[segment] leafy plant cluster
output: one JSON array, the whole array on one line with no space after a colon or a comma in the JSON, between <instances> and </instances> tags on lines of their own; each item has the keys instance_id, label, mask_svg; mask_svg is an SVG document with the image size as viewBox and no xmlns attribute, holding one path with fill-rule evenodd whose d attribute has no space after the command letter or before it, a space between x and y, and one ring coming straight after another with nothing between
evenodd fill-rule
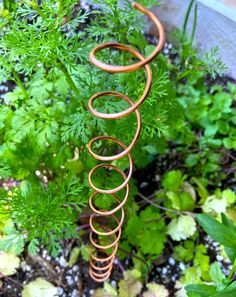
<instances>
[{"instance_id":1,"label":"leafy plant cluster","mask_svg":"<svg viewBox=\"0 0 236 297\"><path fill-rule=\"evenodd\" d=\"M87 152L86 145L92 137L99 134L114 135L128 144L134 132L133 126L134 116L119 120L119 129L116 122L106 121L93 117L87 109L87 100L96 92L106 90L120 91L133 98L139 99L146 81L143 71L119 75L110 75L99 70L89 63L89 52L99 43L108 40L114 40L130 43L144 53L148 50L147 43L142 36L142 21L139 13L134 11L129 1L125 2L123 8L117 5L117 1L107 1L105 11L99 10L91 12L83 11L75 0L61 1L10 1L3 1L0 14L0 80L2 84L10 82L15 85L3 97L0 107L0 175L4 180L9 179L16 180L20 185L19 189L13 190L14 194L9 199L6 192L2 191L1 198L2 208L7 211L13 220L16 228L25 234L25 240L48 244L49 249L54 251L59 249L58 239L71 229L70 235L75 234L75 227L82 207L87 203L90 191L87 180L88 171L97 163ZM163 57L161 56L152 64L156 79L150 99L142 108L144 120L144 131L138 147L148 142L150 137L154 138L165 131L172 106L168 95L174 89L168 77L168 68L163 66ZM101 100L99 108L111 113L128 107L122 102L109 97L109 101ZM118 63L129 63L133 58L115 53L114 61ZM105 52L103 57L109 61L110 53ZM154 1L142 1L146 6L151 5ZM72 180L72 193L68 192ZM28 224L31 215L34 223Z\"/></svg>"}]
</instances>

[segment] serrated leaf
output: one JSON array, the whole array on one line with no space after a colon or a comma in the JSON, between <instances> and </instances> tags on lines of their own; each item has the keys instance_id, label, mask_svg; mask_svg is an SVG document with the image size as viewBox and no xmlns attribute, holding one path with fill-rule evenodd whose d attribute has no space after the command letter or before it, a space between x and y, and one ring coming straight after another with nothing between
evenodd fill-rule
<instances>
[{"instance_id":1,"label":"serrated leaf","mask_svg":"<svg viewBox=\"0 0 236 297\"><path fill-rule=\"evenodd\" d=\"M177 170L175 170L168 172L164 177L164 178L162 182L163 187L167 190L172 191L177 191L179 189L186 177L184 176L183 175L181 171Z\"/></svg>"},{"instance_id":2,"label":"serrated leaf","mask_svg":"<svg viewBox=\"0 0 236 297\"><path fill-rule=\"evenodd\" d=\"M20 265L20 261L19 257L15 256L16 255L6 253L4 252L0 252L0 274L2 274L5 276L10 276L15 274Z\"/></svg>"},{"instance_id":3,"label":"serrated leaf","mask_svg":"<svg viewBox=\"0 0 236 297\"><path fill-rule=\"evenodd\" d=\"M228 207L229 206L234 203L235 203L236 199L236 195L235 192L231 191L233 190L227 189L223 191L222 194L222 198L225 199L226 199L227 203Z\"/></svg>"},{"instance_id":4,"label":"serrated leaf","mask_svg":"<svg viewBox=\"0 0 236 297\"><path fill-rule=\"evenodd\" d=\"M203 212L208 213L213 213L218 214L226 212L227 202L225 198L220 199L218 198L214 195L208 197L207 198L203 205L202 206Z\"/></svg>"},{"instance_id":5,"label":"serrated leaf","mask_svg":"<svg viewBox=\"0 0 236 297\"><path fill-rule=\"evenodd\" d=\"M39 241L36 239L32 239L29 244L28 249L29 253L32 255L36 255L38 253L39 249Z\"/></svg>"},{"instance_id":6,"label":"serrated leaf","mask_svg":"<svg viewBox=\"0 0 236 297\"><path fill-rule=\"evenodd\" d=\"M124 279L119 282L119 297L136 297L141 291L143 286L140 280L140 277L141 275L139 271L135 270L129 271L124 272Z\"/></svg>"},{"instance_id":7,"label":"serrated leaf","mask_svg":"<svg viewBox=\"0 0 236 297\"><path fill-rule=\"evenodd\" d=\"M195 233L196 229L196 223L194 219L191 216L187 215L182 215L177 218L172 219L172 220L167 227L168 230L167 233L173 240L178 241L186 239L190 237Z\"/></svg>"},{"instance_id":8,"label":"serrated leaf","mask_svg":"<svg viewBox=\"0 0 236 297\"><path fill-rule=\"evenodd\" d=\"M150 283L146 285L149 290L143 294L143 297L167 297L169 296L169 292L168 291L163 285L159 285L154 283Z\"/></svg>"}]
</instances>

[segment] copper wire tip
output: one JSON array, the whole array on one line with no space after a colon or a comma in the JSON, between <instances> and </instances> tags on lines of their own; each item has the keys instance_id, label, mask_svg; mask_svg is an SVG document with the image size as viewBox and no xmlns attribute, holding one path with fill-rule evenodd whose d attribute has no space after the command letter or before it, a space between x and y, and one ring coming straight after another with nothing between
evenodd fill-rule
<instances>
[{"instance_id":1,"label":"copper wire tip","mask_svg":"<svg viewBox=\"0 0 236 297\"><path fill-rule=\"evenodd\" d=\"M142 95L136 103L124 94L112 91L107 91L96 93L89 99L88 106L91 113L96 117L108 120L113 120L125 117L135 112L137 124L136 132L133 139L129 145L125 144L120 140L111 136L98 136L92 139L87 146L89 153L97 160L105 162L98 165L91 169L88 179L91 187L94 191L89 200L89 204L93 214L90 219L90 228L91 226L90 240L92 247L90 255L90 264L89 273L92 279L97 282L104 282L110 277L121 235L121 231L124 220L124 206L128 199L130 189L129 184L133 171L133 161L131 155L131 151L136 143L141 131L141 117L138 109L147 97L151 88L152 80L152 73L150 63L159 53L162 49L165 43L165 34L162 24L152 12L136 2L132 2L132 6L136 9L149 17L156 27L159 35L159 41L154 50L147 58L143 57L141 53L126 45L115 42L108 42L99 45L90 52L90 60L92 64L106 72L113 73L131 72L145 67L146 77L146 85ZM96 58L96 54L106 48L111 49L116 49L127 52L139 60L137 63L125 66L105 64ZM107 190L99 188L94 184L93 180L94 174L101 168L110 171L114 171L121 176L123 182L115 188ZM130 106L126 110L111 114L104 113L97 111L94 106L94 102L102 97L108 98L109 96L116 97L127 102ZM93 150L93 145L99 141L109 141L122 148L122 152L113 155L107 156L100 155ZM109 198L114 200L115 204L114 208L109 210L99 209L95 206L95 198L100 195L105 195ZM128 157L129 163L129 169L127 174L115 165L108 163L125 157ZM124 198L122 198L118 195L124 188Z\"/></svg>"}]
</instances>

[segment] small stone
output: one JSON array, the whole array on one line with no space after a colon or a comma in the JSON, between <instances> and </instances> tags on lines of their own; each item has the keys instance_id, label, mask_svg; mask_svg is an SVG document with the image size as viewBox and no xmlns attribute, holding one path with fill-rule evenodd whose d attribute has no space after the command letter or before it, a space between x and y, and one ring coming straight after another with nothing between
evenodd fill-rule
<instances>
[{"instance_id":1,"label":"small stone","mask_svg":"<svg viewBox=\"0 0 236 297\"><path fill-rule=\"evenodd\" d=\"M170 265L174 266L176 262L175 261L173 258L169 258L169 261L168 261Z\"/></svg>"},{"instance_id":2,"label":"small stone","mask_svg":"<svg viewBox=\"0 0 236 297\"><path fill-rule=\"evenodd\" d=\"M61 267L66 267L67 266L67 262L65 258L62 256L59 258L59 263Z\"/></svg>"},{"instance_id":3,"label":"small stone","mask_svg":"<svg viewBox=\"0 0 236 297\"><path fill-rule=\"evenodd\" d=\"M148 184L147 182L143 182L140 184L140 188L145 188L149 185Z\"/></svg>"},{"instance_id":4,"label":"small stone","mask_svg":"<svg viewBox=\"0 0 236 297\"><path fill-rule=\"evenodd\" d=\"M75 272L79 270L79 266L77 265L76 265L71 269Z\"/></svg>"},{"instance_id":5,"label":"small stone","mask_svg":"<svg viewBox=\"0 0 236 297\"><path fill-rule=\"evenodd\" d=\"M219 255L216 256L217 261L218 261L222 262L224 258L223 256Z\"/></svg>"},{"instance_id":6,"label":"small stone","mask_svg":"<svg viewBox=\"0 0 236 297\"><path fill-rule=\"evenodd\" d=\"M78 291L74 289L71 295L71 297L78 297Z\"/></svg>"},{"instance_id":7,"label":"small stone","mask_svg":"<svg viewBox=\"0 0 236 297\"><path fill-rule=\"evenodd\" d=\"M74 281L72 277L70 276L66 276L66 279L69 286L73 285L74 283Z\"/></svg>"},{"instance_id":8,"label":"small stone","mask_svg":"<svg viewBox=\"0 0 236 297\"><path fill-rule=\"evenodd\" d=\"M59 295L63 295L64 291L64 289L60 287L58 287L58 293Z\"/></svg>"},{"instance_id":9,"label":"small stone","mask_svg":"<svg viewBox=\"0 0 236 297\"><path fill-rule=\"evenodd\" d=\"M89 289L89 294L92 295L94 294L94 290L92 288L90 291Z\"/></svg>"},{"instance_id":10,"label":"small stone","mask_svg":"<svg viewBox=\"0 0 236 297\"><path fill-rule=\"evenodd\" d=\"M50 261L51 260L51 256L48 255L46 258L47 261Z\"/></svg>"},{"instance_id":11,"label":"small stone","mask_svg":"<svg viewBox=\"0 0 236 297\"><path fill-rule=\"evenodd\" d=\"M163 275L164 274L167 274L167 270L168 271L166 267L165 266L162 270Z\"/></svg>"},{"instance_id":12,"label":"small stone","mask_svg":"<svg viewBox=\"0 0 236 297\"><path fill-rule=\"evenodd\" d=\"M184 263L182 262L180 262L179 267L182 271L184 271L186 267Z\"/></svg>"}]
</instances>

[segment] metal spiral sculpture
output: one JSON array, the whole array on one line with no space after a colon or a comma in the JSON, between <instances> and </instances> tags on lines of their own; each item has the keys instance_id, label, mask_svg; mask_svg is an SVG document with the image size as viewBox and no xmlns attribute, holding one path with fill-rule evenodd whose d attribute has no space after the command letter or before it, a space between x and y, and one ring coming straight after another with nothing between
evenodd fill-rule
<instances>
[{"instance_id":1,"label":"metal spiral sculpture","mask_svg":"<svg viewBox=\"0 0 236 297\"><path fill-rule=\"evenodd\" d=\"M93 213L90 218L90 224L91 228L90 239L93 248L91 252L89 273L92 279L98 282L103 282L108 279L111 273L116 254L118 247L118 243L121 236L121 230L124 219L124 207L129 195L129 183L133 170L133 161L130 153L138 138L141 130L141 117L138 108L144 101L148 95L152 84L152 73L150 63L158 54L163 48L165 41L165 33L162 25L156 16L150 11L139 4L134 2L132 7L149 17L155 25L158 31L159 42L149 57L145 58L138 52L127 45L114 42L110 42L104 43L96 47L90 54L90 61L97 67L109 73L122 73L135 71L143 67L145 68L147 80L145 88L143 93L139 100L135 103L124 94L112 91L106 91L97 93L89 99L88 106L91 113L96 117L109 120L113 120L125 117L135 111L137 122L137 128L132 142L127 146L121 141L116 138L109 136L100 136L96 137L89 142L88 147L89 152L96 160L110 162L127 156L129 160L129 170L127 174L116 166L109 163L103 163L96 166L90 171L88 179L90 185L94 191L90 198L89 203ZM139 60L137 63L126 66L115 66L103 63L96 58L96 54L102 50L107 49L116 49L127 52ZM116 171L124 180L122 184L113 189L103 189L96 187L93 181L94 174L101 168L111 171ZM97 99L110 96L116 97L127 102L131 106L127 109L118 113L108 114L97 111L94 107L94 103ZM122 152L111 156L105 156L95 153L93 146L97 141L107 141L107 140L117 145L122 148ZM100 194L107 195L117 203L115 208L109 211L102 209L97 209L94 201ZM107 226L104 222L108 217L115 222L115 228ZM124 189L125 191L125 197L122 199L116 194ZM95 219L98 226L95 226Z\"/></svg>"}]
</instances>

